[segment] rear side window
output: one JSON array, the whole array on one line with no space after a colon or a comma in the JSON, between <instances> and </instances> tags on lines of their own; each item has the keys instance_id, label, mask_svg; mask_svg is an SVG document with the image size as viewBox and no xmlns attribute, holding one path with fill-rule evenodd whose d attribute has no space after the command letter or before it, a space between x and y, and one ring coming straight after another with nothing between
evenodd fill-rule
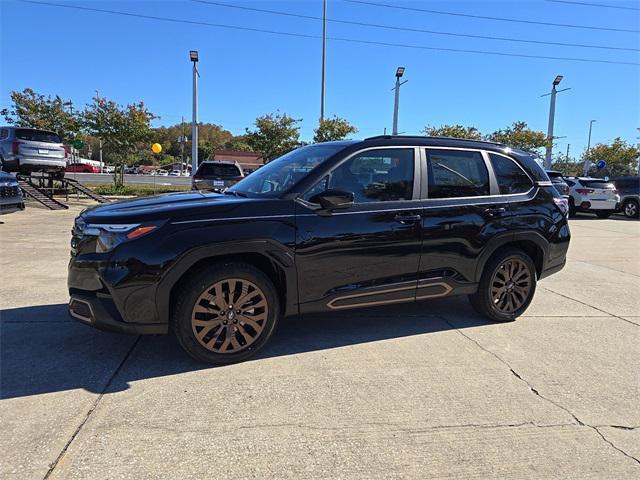
<instances>
[{"instance_id":1,"label":"rear side window","mask_svg":"<svg viewBox=\"0 0 640 480\"><path fill-rule=\"evenodd\" d=\"M528 191L532 188L532 182L519 165L511 159L503 156L490 153L489 154L501 194L513 194L524 193Z\"/></svg>"},{"instance_id":2,"label":"rear side window","mask_svg":"<svg viewBox=\"0 0 640 480\"><path fill-rule=\"evenodd\" d=\"M482 153L474 151L450 150L443 150L427 149L428 161L428 198L451 198L462 197L485 196L490 194L489 177Z\"/></svg>"},{"instance_id":3,"label":"rear side window","mask_svg":"<svg viewBox=\"0 0 640 480\"><path fill-rule=\"evenodd\" d=\"M62 143L60 137L54 133L45 131L29 129L16 129L15 134L17 139L21 140L42 142L49 143Z\"/></svg>"},{"instance_id":4,"label":"rear side window","mask_svg":"<svg viewBox=\"0 0 640 480\"><path fill-rule=\"evenodd\" d=\"M235 177L241 176L241 172L237 166L232 164L212 163L202 163L195 174L198 176L213 176L226 178Z\"/></svg>"}]
</instances>

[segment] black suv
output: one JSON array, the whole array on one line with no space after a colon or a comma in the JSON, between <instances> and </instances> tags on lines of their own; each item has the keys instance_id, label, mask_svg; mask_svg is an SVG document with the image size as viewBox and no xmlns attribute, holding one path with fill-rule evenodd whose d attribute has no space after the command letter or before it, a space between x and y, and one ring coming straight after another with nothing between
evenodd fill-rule
<instances>
[{"instance_id":1,"label":"black suv","mask_svg":"<svg viewBox=\"0 0 640 480\"><path fill-rule=\"evenodd\" d=\"M105 204L82 211L74 223L69 270L70 312L73 317L101 329L138 334L161 334L172 330L185 350L198 360L220 365L247 359L269 340L279 317L414 301L453 295L468 295L476 310L495 321L511 321L524 312L531 302L538 280L562 269L570 239L566 200L560 196L532 155L499 144L446 138L379 136L360 141L339 141L301 147L271 162L222 193L190 192Z\"/></svg>"}]
</instances>

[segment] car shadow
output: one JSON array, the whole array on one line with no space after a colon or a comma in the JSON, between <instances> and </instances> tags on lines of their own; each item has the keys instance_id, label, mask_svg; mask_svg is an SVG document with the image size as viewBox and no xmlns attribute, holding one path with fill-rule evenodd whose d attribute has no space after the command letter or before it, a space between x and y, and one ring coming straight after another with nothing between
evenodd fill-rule
<instances>
[{"instance_id":1,"label":"car shadow","mask_svg":"<svg viewBox=\"0 0 640 480\"><path fill-rule=\"evenodd\" d=\"M0 310L1 331L0 346L0 398L13 398L79 389L97 393L110 393L126 390L133 381L221 367L215 367L195 362L183 352L172 335L145 336L141 337L114 334L93 329L68 317L66 303ZM326 314L307 315L281 321L269 343L250 361L257 362L265 359L418 335L431 334L456 328L465 328L490 324L487 320L475 313L464 298L452 298L419 303ZM457 319L455 327L442 317L442 313L453 313Z\"/></svg>"}]
</instances>

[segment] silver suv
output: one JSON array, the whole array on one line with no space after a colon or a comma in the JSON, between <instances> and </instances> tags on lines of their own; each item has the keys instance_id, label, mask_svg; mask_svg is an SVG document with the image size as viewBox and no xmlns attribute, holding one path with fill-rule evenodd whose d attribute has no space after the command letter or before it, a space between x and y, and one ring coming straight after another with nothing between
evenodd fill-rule
<instances>
[{"instance_id":1,"label":"silver suv","mask_svg":"<svg viewBox=\"0 0 640 480\"><path fill-rule=\"evenodd\" d=\"M9 126L0 128L0 165L4 171L28 174L35 172L44 172L51 173L60 178L64 176L64 172L67 164L66 159L66 151L60 138L55 132L37 129Z\"/></svg>"}]
</instances>

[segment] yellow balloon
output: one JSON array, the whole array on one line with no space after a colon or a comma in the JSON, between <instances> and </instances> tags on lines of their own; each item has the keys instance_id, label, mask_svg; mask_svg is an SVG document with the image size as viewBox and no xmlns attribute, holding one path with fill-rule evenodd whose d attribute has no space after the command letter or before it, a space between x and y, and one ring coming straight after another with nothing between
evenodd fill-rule
<instances>
[{"instance_id":1,"label":"yellow balloon","mask_svg":"<svg viewBox=\"0 0 640 480\"><path fill-rule=\"evenodd\" d=\"M153 152L157 154L161 153L162 149L162 148L161 144L157 143L154 143L151 148Z\"/></svg>"}]
</instances>

